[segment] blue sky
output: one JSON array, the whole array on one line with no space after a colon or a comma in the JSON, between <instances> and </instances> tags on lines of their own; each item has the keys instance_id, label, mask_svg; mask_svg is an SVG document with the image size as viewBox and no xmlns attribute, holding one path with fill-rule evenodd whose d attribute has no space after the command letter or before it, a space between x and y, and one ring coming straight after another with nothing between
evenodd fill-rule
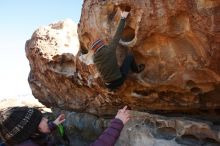
<instances>
[{"instance_id":1,"label":"blue sky","mask_svg":"<svg viewBox=\"0 0 220 146\"><path fill-rule=\"evenodd\" d=\"M42 26L68 18L72 19L77 24L80 18L83 0L2 0L0 3L0 68L1 66L0 75L0 99L19 95L32 94L27 80L30 69L29 67L29 63L25 55L25 44L26 40L30 39L33 32L38 28Z\"/></svg>"}]
</instances>

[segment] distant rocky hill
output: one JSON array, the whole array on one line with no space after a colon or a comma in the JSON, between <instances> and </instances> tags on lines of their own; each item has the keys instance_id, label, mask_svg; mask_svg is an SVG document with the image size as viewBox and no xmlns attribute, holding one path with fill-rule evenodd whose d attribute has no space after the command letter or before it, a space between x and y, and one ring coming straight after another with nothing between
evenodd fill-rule
<instances>
[{"instance_id":1,"label":"distant rocky hill","mask_svg":"<svg viewBox=\"0 0 220 146\"><path fill-rule=\"evenodd\" d=\"M0 99L0 110L5 108L17 106L22 106L35 107L45 112L51 112L51 109L46 107L46 106L41 103L35 98L31 95L27 94L23 95L20 95L6 98L2 99Z\"/></svg>"}]
</instances>

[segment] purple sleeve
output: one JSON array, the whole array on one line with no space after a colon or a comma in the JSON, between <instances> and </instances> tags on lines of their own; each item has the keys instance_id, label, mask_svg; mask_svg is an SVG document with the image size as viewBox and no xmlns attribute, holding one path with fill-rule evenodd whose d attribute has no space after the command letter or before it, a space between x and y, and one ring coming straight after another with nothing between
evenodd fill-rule
<instances>
[{"instance_id":1,"label":"purple sleeve","mask_svg":"<svg viewBox=\"0 0 220 146\"><path fill-rule=\"evenodd\" d=\"M51 132L57 128L57 125L52 122L54 121L50 121L49 123L48 121L48 126Z\"/></svg>"},{"instance_id":2,"label":"purple sleeve","mask_svg":"<svg viewBox=\"0 0 220 146\"><path fill-rule=\"evenodd\" d=\"M33 143L33 141L29 140L26 141L20 144L14 146L40 146L37 144Z\"/></svg>"},{"instance_id":3,"label":"purple sleeve","mask_svg":"<svg viewBox=\"0 0 220 146\"><path fill-rule=\"evenodd\" d=\"M96 141L89 146L114 146L114 144L115 144L117 140L120 135L120 133L123 127L123 124L121 120L117 119L113 119L111 122L110 126L108 127Z\"/></svg>"}]
</instances>

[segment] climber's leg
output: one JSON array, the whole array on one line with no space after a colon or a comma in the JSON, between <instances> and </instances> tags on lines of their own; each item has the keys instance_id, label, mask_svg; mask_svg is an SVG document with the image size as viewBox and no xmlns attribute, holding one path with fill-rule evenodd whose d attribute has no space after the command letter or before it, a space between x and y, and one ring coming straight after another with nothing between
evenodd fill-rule
<instances>
[{"instance_id":1,"label":"climber's leg","mask_svg":"<svg viewBox=\"0 0 220 146\"><path fill-rule=\"evenodd\" d=\"M134 58L132 54L130 53L128 53L125 58L120 68L121 74L126 78L131 68L132 71L135 71L137 69L136 64L134 60Z\"/></svg>"},{"instance_id":2,"label":"climber's leg","mask_svg":"<svg viewBox=\"0 0 220 146\"><path fill-rule=\"evenodd\" d=\"M123 74L126 78L128 74L130 69L133 71L131 72L139 73L144 70L145 66L144 64L137 65L135 61L134 57L132 53L128 53L125 58L120 69L122 74Z\"/></svg>"},{"instance_id":3,"label":"climber's leg","mask_svg":"<svg viewBox=\"0 0 220 146\"><path fill-rule=\"evenodd\" d=\"M143 64L137 65L135 61L134 57L132 53L128 53L125 58L120 68L121 73L122 77L116 80L109 83L105 83L106 87L112 90L116 89L124 83L125 79L126 79L129 72L131 70L136 73L138 73L144 70L145 65Z\"/></svg>"},{"instance_id":4,"label":"climber's leg","mask_svg":"<svg viewBox=\"0 0 220 146\"><path fill-rule=\"evenodd\" d=\"M125 79L123 76L122 77L116 80L109 83L105 83L106 87L111 90L111 91L116 89L122 85L124 83Z\"/></svg>"}]
</instances>

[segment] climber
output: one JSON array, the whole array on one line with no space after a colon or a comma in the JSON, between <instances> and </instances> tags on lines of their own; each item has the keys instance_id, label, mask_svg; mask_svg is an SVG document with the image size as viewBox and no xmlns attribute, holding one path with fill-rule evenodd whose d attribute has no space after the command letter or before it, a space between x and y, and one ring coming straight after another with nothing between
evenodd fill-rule
<instances>
[{"instance_id":1,"label":"climber","mask_svg":"<svg viewBox=\"0 0 220 146\"><path fill-rule=\"evenodd\" d=\"M58 127L58 126L66 120L64 114L59 115L57 119L53 121L49 122L47 118L43 117L43 115L38 109L25 107L10 107L0 112L0 135L3 141L8 145L13 146L11 145L20 146L54 146L57 144L48 138L48 134ZM130 117L128 109L126 105L123 109L120 109L115 117L111 122L110 125L96 141L89 146L114 146L118 138L123 127L128 121Z\"/></svg>"},{"instance_id":2,"label":"climber","mask_svg":"<svg viewBox=\"0 0 220 146\"><path fill-rule=\"evenodd\" d=\"M118 26L117 30L112 40L109 44L105 44L104 40L98 39L92 43L91 48L91 49L93 53L93 61L100 75L105 83L105 86L112 91L113 91L122 85L126 78L130 69L133 71L131 72L139 73L144 70L145 66L144 64L137 65L135 61L134 57L132 53L128 53L125 58L120 68L118 65L116 55L116 49L120 39L125 26L125 22L129 13L130 12L125 9L126 10L121 12L121 19Z\"/></svg>"}]
</instances>

